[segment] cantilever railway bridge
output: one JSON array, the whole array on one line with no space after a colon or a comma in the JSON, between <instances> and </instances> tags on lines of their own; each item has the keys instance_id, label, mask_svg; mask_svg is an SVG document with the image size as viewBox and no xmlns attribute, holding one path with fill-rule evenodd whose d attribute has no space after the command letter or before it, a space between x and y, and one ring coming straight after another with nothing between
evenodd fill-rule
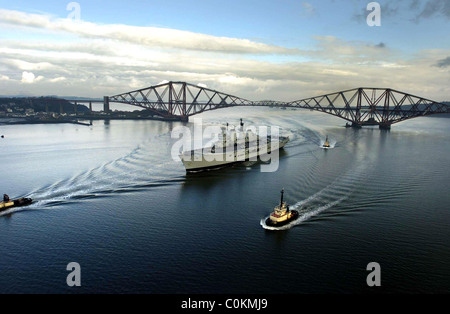
<instances>
[{"instance_id":1,"label":"cantilever railway bridge","mask_svg":"<svg viewBox=\"0 0 450 314\"><path fill-rule=\"evenodd\" d=\"M434 101L388 88L357 88L290 102L268 101L251 101L204 87L183 82L168 82L162 84L117 95L104 97L104 109L108 112L110 103L121 103L144 108L164 117L187 121L190 116L211 110L237 106L268 106L298 108L308 109L326 113L347 120L354 128L368 125L377 125L381 128L389 129L392 124L418 117L436 114L450 113L450 105Z\"/></svg>"}]
</instances>

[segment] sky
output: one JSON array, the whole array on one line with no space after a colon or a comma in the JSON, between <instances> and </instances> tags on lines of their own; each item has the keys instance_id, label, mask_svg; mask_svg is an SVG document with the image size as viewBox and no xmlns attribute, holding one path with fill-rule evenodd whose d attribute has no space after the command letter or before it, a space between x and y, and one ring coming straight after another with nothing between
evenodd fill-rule
<instances>
[{"instance_id":1,"label":"sky","mask_svg":"<svg viewBox=\"0 0 450 314\"><path fill-rule=\"evenodd\" d=\"M238 0L227 0L116 1L81 0L73 2L56 0L38 1L20 0L8 1L0 0L0 95L20 95L37 96L46 95L92 97L100 98L147 87L167 81L185 81L251 100L270 100L291 101L359 87L377 87L390 88L438 101L450 101L450 0L387 0L375 2L380 5L379 26L369 26L367 20L376 21L374 7L367 8L371 1L359 0Z\"/></svg>"}]
</instances>

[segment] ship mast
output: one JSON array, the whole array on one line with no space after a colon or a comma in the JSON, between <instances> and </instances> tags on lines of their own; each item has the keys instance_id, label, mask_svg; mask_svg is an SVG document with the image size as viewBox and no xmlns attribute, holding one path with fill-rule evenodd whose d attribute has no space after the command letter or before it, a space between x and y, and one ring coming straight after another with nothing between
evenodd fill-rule
<instances>
[{"instance_id":1,"label":"ship mast","mask_svg":"<svg viewBox=\"0 0 450 314\"><path fill-rule=\"evenodd\" d=\"M283 201L284 188L283 190L282 188L281 193L280 207L280 211L282 209Z\"/></svg>"}]
</instances>

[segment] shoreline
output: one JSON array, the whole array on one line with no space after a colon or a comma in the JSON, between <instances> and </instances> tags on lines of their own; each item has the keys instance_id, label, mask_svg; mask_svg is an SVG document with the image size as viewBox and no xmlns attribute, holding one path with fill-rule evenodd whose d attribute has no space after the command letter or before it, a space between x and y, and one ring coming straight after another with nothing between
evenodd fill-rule
<instances>
[{"instance_id":1,"label":"shoreline","mask_svg":"<svg viewBox=\"0 0 450 314\"><path fill-rule=\"evenodd\" d=\"M86 126L92 125L92 121L102 120L106 121L113 120L151 120L171 122L180 122L180 119L175 119L151 117L141 118L143 117L83 117L83 118L79 117L74 119L56 120L58 119L52 120L26 120L26 118L4 118L8 121L2 121L2 118L0 118L0 125L6 125L41 124L67 124L67 123L71 124L88 125ZM89 123L79 121L91 121ZM11 121L13 120L19 120L17 121Z\"/></svg>"}]
</instances>

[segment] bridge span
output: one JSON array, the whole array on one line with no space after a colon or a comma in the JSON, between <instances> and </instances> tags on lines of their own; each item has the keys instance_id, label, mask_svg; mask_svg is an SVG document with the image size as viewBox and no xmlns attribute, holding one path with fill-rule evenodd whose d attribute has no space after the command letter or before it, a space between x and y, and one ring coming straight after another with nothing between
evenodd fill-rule
<instances>
[{"instance_id":1,"label":"bridge span","mask_svg":"<svg viewBox=\"0 0 450 314\"><path fill-rule=\"evenodd\" d=\"M376 125L387 130L395 123L418 117L439 114L450 113L450 106L446 104L388 88L378 88L362 87L299 100L290 102L272 101L252 101L204 87L184 82L169 82L157 85L116 95L104 97L104 111L108 113L111 103L118 103L131 105L149 110L156 114L169 119L175 119L188 122L189 117L206 111L238 106L252 106L294 108L314 110L336 116L348 121L347 125L359 128L368 125Z\"/></svg>"}]
</instances>

